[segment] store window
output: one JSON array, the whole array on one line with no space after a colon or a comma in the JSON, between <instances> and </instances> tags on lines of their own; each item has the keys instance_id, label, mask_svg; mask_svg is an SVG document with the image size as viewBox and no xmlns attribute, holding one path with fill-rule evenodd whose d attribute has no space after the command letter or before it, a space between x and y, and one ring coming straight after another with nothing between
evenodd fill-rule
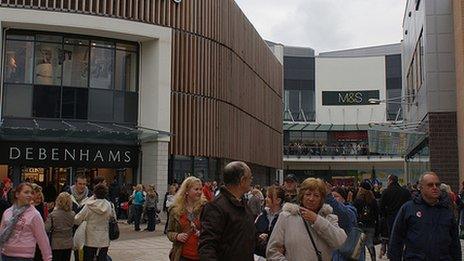
<instances>
[{"instance_id":1,"label":"store window","mask_svg":"<svg viewBox=\"0 0 464 261\"><path fill-rule=\"evenodd\" d=\"M6 43L5 61L4 78L4 82L9 83L19 83L28 84L32 83L33 67L33 61L34 45L32 42L24 41L7 40Z\"/></svg>"},{"instance_id":2,"label":"store window","mask_svg":"<svg viewBox=\"0 0 464 261\"><path fill-rule=\"evenodd\" d=\"M62 61L61 63L62 44L48 43L36 42L35 47L35 52L34 83L41 85L61 85L61 76L62 72L61 69Z\"/></svg>"},{"instance_id":3,"label":"store window","mask_svg":"<svg viewBox=\"0 0 464 261\"><path fill-rule=\"evenodd\" d=\"M88 68L89 54L88 41L83 40L79 41L65 40L65 43L63 53L63 86L83 87L87 87L88 81ZM76 43L76 45L72 45L71 43Z\"/></svg>"},{"instance_id":4,"label":"store window","mask_svg":"<svg viewBox=\"0 0 464 261\"><path fill-rule=\"evenodd\" d=\"M91 56L90 60L91 64L90 75L90 88L108 89L112 89L113 85L114 58L114 50L100 47L91 47ZM92 43L93 45L96 43Z\"/></svg>"},{"instance_id":5,"label":"store window","mask_svg":"<svg viewBox=\"0 0 464 261\"><path fill-rule=\"evenodd\" d=\"M4 84L4 91L3 114L6 116L31 117L32 107L32 86L28 85L22 85Z\"/></svg>"},{"instance_id":6,"label":"store window","mask_svg":"<svg viewBox=\"0 0 464 261\"><path fill-rule=\"evenodd\" d=\"M7 30L4 55L5 63L3 74L4 83L3 102L3 116L12 117L27 117L69 119L78 119L107 122L130 123L136 123L138 114L138 43L123 42L118 40L94 38L85 36L17 30Z\"/></svg>"}]
</instances>

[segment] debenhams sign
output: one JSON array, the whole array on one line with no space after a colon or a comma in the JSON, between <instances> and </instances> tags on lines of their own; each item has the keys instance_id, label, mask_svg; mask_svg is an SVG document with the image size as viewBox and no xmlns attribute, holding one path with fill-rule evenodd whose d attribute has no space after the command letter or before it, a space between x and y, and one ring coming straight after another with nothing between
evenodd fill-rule
<instances>
[{"instance_id":1,"label":"debenhams sign","mask_svg":"<svg viewBox=\"0 0 464 261\"><path fill-rule=\"evenodd\" d=\"M12 165L43 166L75 166L119 168L130 167L136 166L138 157L138 148L134 146L102 145L90 144L81 144L27 143L8 142L6 143L0 143L0 163Z\"/></svg>"}]
</instances>

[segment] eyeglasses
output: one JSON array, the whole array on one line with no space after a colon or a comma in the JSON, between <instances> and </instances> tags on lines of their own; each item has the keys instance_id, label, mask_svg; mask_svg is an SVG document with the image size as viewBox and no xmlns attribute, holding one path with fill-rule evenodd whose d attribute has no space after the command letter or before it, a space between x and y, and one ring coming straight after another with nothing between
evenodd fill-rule
<instances>
[{"instance_id":1,"label":"eyeglasses","mask_svg":"<svg viewBox=\"0 0 464 261\"><path fill-rule=\"evenodd\" d=\"M439 182L437 183L427 183L426 186L430 188L434 187L434 186L438 188L440 187L441 183Z\"/></svg>"}]
</instances>

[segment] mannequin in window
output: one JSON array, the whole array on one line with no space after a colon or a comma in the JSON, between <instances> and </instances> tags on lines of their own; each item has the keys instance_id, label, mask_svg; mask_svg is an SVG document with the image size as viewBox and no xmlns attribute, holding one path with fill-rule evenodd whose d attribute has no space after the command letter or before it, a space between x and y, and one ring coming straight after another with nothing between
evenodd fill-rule
<instances>
[{"instance_id":1,"label":"mannequin in window","mask_svg":"<svg viewBox=\"0 0 464 261\"><path fill-rule=\"evenodd\" d=\"M6 80L10 82L11 81L15 81L16 79L17 66L16 57L16 53L11 51L6 53L6 69L5 67L6 73L5 71L6 76Z\"/></svg>"},{"instance_id":2,"label":"mannequin in window","mask_svg":"<svg viewBox=\"0 0 464 261\"><path fill-rule=\"evenodd\" d=\"M36 79L35 83L40 84L49 85L53 84L53 66L51 62L52 60L52 52L51 48L43 46L41 46L39 50L41 57L42 58L37 60L37 64L35 69Z\"/></svg>"}]
</instances>

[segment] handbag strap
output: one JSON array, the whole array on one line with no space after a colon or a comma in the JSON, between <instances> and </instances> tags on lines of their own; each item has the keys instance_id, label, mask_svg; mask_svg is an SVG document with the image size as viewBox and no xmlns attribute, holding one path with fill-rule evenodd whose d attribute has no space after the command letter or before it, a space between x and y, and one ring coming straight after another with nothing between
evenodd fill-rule
<instances>
[{"instance_id":1,"label":"handbag strap","mask_svg":"<svg viewBox=\"0 0 464 261\"><path fill-rule=\"evenodd\" d=\"M50 234L54 234L53 233L55 229L54 227L53 216L52 215L49 216L51 223Z\"/></svg>"},{"instance_id":2,"label":"handbag strap","mask_svg":"<svg viewBox=\"0 0 464 261\"><path fill-rule=\"evenodd\" d=\"M309 236L316 253L316 254L318 258L318 260L322 260L321 251L319 251L316 245L312 235L307 224L306 220L301 216L303 222L305 226L307 232Z\"/></svg>"}]
</instances>

